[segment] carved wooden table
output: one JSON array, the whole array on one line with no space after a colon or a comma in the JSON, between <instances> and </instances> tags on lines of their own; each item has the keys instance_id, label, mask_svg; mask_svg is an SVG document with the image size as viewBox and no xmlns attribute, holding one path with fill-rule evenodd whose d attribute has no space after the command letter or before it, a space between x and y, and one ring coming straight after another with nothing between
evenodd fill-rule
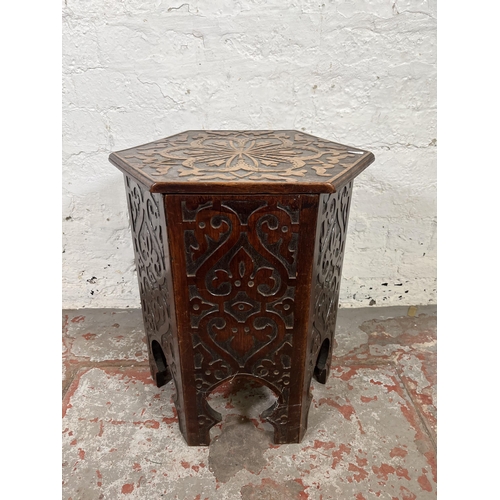
<instances>
[{"instance_id":1,"label":"carved wooden table","mask_svg":"<svg viewBox=\"0 0 500 500\"><path fill-rule=\"evenodd\" d=\"M322 384L327 380L336 320L341 273L353 179L375 159L372 153L334 143L298 131L189 131L165 139L111 154L110 161L124 172L145 328L147 334L151 374L159 387L173 379L176 391L175 402L181 431L189 445L209 445L209 429L222 417L207 404L207 396L218 385L237 376L259 381L275 393L278 401L262 414L275 428L275 443L300 443L307 426L307 417L311 399L310 386L312 375Z\"/></svg>"}]
</instances>

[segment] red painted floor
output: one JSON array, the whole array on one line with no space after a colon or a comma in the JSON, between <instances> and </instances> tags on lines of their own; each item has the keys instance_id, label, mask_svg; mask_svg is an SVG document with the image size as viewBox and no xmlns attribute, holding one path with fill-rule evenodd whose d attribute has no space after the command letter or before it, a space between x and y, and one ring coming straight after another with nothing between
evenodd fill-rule
<instances>
[{"instance_id":1,"label":"red painted floor","mask_svg":"<svg viewBox=\"0 0 500 500\"><path fill-rule=\"evenodd\" d=\"M326 386L313 382L313 396L307 432L301 444L272 445L272 427L260 418L261 412L273 403L274 396L263 387L241 384L236 380L211 394L210 405L224 416L223 422L212 429L212 444L208 447L188 447L181 436L172 402L173 388L171 382L158 390L150 378L141 313L136 310L91 310L63 311L63 498L72 500L121 498L198 500L207 499L271 499L275 500L380 499L423 500L436 498L436 307L429 306L418 309L415 316L407 316L407 308L340 309L332 370Z\"/></svg>"}]
</instances>

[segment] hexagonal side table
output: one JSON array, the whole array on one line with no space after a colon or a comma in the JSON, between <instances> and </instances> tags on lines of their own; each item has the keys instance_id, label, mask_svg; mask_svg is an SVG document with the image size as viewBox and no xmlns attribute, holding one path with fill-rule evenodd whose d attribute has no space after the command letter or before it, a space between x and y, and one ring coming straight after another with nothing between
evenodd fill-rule
<instances>
[{"instance_id":1,"label":"hexagonal side table","mask_svg":"<svg viewBox=\"0 0 500 500\"><path fill-rule=\"evenodd\" d=\"M151 373L158 386L174 380L180 429L189 445L209 445L209 429L222 418L207 404L207 396L220 384L235 377L257 380L275 393L278 401L262 414L275 428L275 443L298 443L304 435L311 398L310 385L312 376L324 384L328 376L337 312L341 273L353 179L375 159L372 153L338 144L296 131L189 131L165 139L111 154L109 161L124 172L144 322L148 343Z\"/></svg>"}]
</instances>

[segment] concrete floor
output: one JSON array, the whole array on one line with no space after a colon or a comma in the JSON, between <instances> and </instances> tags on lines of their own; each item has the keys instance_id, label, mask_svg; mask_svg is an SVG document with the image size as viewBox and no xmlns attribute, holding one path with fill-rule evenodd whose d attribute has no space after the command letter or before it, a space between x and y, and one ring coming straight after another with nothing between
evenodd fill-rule
<instances>
[{"instance_id":1,"label":"concrete floor","mask_svg":"<svg viewBox=\"0 0 500 500\"><path fill-rule=\"evenodd\" d=\"M135 499L224 500L275 500L380 499L423 500L436 498L436 307L426 306L413 310L399 307L356 309L340 309L332 371L326 386L313 381L313 400L309 415L308 430L301 444L272 445L272 427L258 416L273 402L274 396L265 388L237 382L219 388L211 396L210 405L224 416L223 421L212 430L210 447L188 447L181 436L172 402L173 383L157 389L150 378L141 313L137 310L81 310L63 311L63 499L86 500L126 498Z\"/></svg>"}]
</instances>

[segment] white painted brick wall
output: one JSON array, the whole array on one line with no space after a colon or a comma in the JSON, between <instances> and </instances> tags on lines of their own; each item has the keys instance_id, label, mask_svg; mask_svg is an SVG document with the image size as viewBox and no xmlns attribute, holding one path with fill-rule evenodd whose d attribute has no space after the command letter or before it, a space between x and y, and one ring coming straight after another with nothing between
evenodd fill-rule
<instances>
[{"instance_id":1,"label":"white painted brick wall","mask_svg":"<svg viewBox=\"0 0 500 500\"><path fill-rule=\"evenodd\" d=\"M373 151L377 160L356 180L344 268L341 299L342 307L375 305L435 303L436 295L436 7L434 0L301 1L277 0L147 1L131 0L65 0L63 7L63 233L64 308L140 306L122 175L107 161L108 153L191 129L297 129L328 139Z\"/></svg>"}]
</instances>

